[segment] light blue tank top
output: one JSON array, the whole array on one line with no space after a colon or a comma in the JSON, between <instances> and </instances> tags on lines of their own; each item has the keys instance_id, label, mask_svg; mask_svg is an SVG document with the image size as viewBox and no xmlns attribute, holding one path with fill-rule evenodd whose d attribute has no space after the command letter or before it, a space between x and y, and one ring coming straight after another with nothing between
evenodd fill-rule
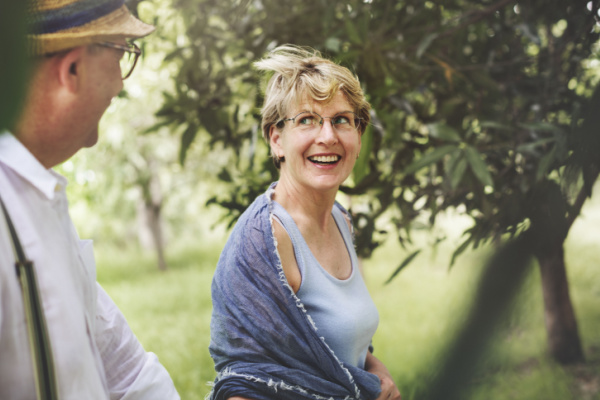
<instances>
[{"instance_id":1,"label":"light blue tank top","mask_svg":"<svg viewBox=\"0 0 600 400\"><path fill-rule=\"evenodd\" d=\"M367 352L379 321L378 311L369 294L358 267L358 262L352 239L352 235L345 217L337 204L333 206L332 214L351 258L352 270L350 277L344 280L337 279L324 270L310 250L293 219L280 204L274 201L273 214L279 220L291 239L296 259L302 278L301 286L297 294L315 323L318 334L324 338L325 342L343 363L364 369Z\"/></svg>"}]
</instances>

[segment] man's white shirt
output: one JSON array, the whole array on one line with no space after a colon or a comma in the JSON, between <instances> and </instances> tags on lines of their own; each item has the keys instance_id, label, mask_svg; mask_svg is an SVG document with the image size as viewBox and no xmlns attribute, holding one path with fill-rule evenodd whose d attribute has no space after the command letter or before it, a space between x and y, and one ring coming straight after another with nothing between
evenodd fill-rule
<instances>
[{"instance_id":1,"label":"man's white shirt","mask_svg":"<svg viewBox=\"0 0 600 400\"><path fill-rule=\"evenodd\" d=\"M124 317L112 300L97 283L92 240L80 240L69 215L66 191L67 180L57 173L42 166L28 150L10 133L0 133L0 195L12 220L26 255L34 264L54 359L59 395L60 399L150 399L163 400L179 398L169 374L159 362L155 354L145 351L129 327ZM15 269L15 256L4 216L0 213L0 399L35 399L34 373L21 292Z\"/></svg>"}]
</instances>

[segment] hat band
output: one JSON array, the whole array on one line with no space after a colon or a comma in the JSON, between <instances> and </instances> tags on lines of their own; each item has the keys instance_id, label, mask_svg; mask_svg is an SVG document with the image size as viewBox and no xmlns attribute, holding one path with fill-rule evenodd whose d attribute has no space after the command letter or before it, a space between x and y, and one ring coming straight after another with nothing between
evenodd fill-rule
<instances>
[{"instance_id":1,"label":"hat band","mask_svg":"<svg viewBox=\"0 0 600 400\"><path fill-rule=\"evenodd\" d=\"M29 30L31 34L47 34L77 27L84 25L108 14L118 9L124 4L124 0L81 0L63 7L38 13L30 23Z\"/></svg>"}]
</instances>

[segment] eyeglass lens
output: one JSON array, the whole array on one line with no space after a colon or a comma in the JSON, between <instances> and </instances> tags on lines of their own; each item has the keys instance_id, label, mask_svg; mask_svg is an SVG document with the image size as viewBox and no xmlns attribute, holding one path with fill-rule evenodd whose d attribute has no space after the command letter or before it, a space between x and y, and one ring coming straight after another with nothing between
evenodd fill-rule
<instances>
[{"instance_id":1,"label":"eyeglass lens","mask_svg":"<svg viewBox=\"0 0 600 400\"><path fill-rule=\"evenodd\" d=\"M331 117L322 117L318 114L313 112L302 112L292 119L291 119L293 127L305 131L314 131L320 129L323 124L325 119L329 119L333 128L339 132L350 132L355 131L358 125L359 118L354 113L350 112L339 113Z\"/></svg>"},{"instance_id":2,"label":"eyeglass lens","mask_svg":"<svg viewBox=\"0 0 600 400\"><path fill-rule=\"evenodd\" d=\"M136 58L136 55L132 53L128 52L124 52L124 53L120 60L120 65L122 77L124 79L130 75L134 67Z\"/></svg>"}]
</instances>

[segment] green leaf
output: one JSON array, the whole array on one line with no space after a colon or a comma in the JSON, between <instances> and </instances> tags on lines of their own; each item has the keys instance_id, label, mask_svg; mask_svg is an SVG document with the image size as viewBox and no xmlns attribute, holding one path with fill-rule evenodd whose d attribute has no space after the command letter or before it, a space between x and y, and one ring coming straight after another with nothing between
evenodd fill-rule
<instances>
[{"instance_id":1,"label":"green leaf","mask_svg":"<svg viewBox=\"0 0 600 400\"><path fill-rule=\"evenodd\" d=\"M457 162L455 168L451 171L451 175L450 184L452 189L456 189L458 186L463 177L467 167L467 162L466 158L462 157Z\"/></svg>"},{"instance_id":2,"label":"green leaf","mask_svg":"<svg viewBox=\"0 0 600 400\"><path fill-rule=\"evenodd\" d=\"M450 156L447 161L446 166L446 171L450 172L454 170L459 160L464 157L464 155L462 149L458 148L457 148Z\"/></svg>"},{"instance_id":3,"label":"green leaf","mask_svg":"<svg viewBox=\"0 0 600 400\"><path fill-rule=\"evenodd\" d=\"M552 150L545 155L540 159L536 173L536 181L541 181L547 174L553 161L555 160L556 156L556 151L557 147L553 146Z\"/></svg>"},{"instance_id":4,"label":"green leaf","mask_svg":"<svg viewBox=\"0 0 600 400\"><path fill-rule=\"evenodd\" d=\"M451 152L458 148L454 145L448 145L437 148L409 165L404 171L405 175L411 174L423 168L440 160L446 155Z\"/></svg>"},{"instance_id":5,"label":"green leaf","mask_svg":"<svg viewBox=\"0 0 600 400\"><path fill-rule=\"evenodd\" d=\"M373 135L369 126L363 135L361 139L362 143L361 151L353 169L354 184L358 184L369 172L369 161L373 146Z\"/></svg>"},{"instance_id":6,"label":"green leaf","mask_svg":"<svg viewBox=\"0 0 600 400\"><path fill-rule=\"evenodd\" d=\"M143 134L143 135L158 131L161 128L165 126L172 125L173 121L168 119L159 122L145 129L140 133Z\"/></svg>"},{"instance_id":7,"label":"green leaf","mask_svg":"<svg viewBox=\"0 0 600 400\"><path fill-rule=\"evenodd\" d=\"M182 134L179 161L181 165L184 165L187 152L196 135L197 131L197 127L191 123Z\"/></svg>"},{"instance_id":8,"label":"green leaf","mask_svg":"<svg viewBox=\"0 0 600 400\"><path fill-rule=\"evenodd\" d=\"M481 155L474 147L468 146L465 150L465 154L472 171L481 183L486 186L493 186L493 181L490 173Z\"/></svg>"},{"instance_id":9,"label":"green leaf","mask_svg":"<svg viewBox=\"0 0 600 400\"><path fill-rule=\"evenodd\" d=\"M224 167L219 173L218 176L217 176L220 181L225 182L232 182L233 180L231 175L229 171Z\"/></svg>"},{"instance_id":10,"label":"green leaf","mask_svg":"<svg viewBox=\"0 0 600 400\"><path fill-rule=\"evenodd\" d=\"M405 268L409 263L413 261L416 256L422 251L419 249L407 256L392 274L384 284L385 285L389 284L398 274L401 270Z\"/></svg>"},{"instance_id":11,"label":"green leaf","mask_svg":"<svg viewBox=\"0 0 600 400\"><path fill-rule=\"evenodd\" d=\"M359 45L362 43L362 39L359 34L354 23L351 19L345 19L346 32L351 42L355 44Z\"/></svg>"},{"instance_id":12,"label":"green leaf","mask_svg":"<svg viewBox=\"0 0 600 400\"><path fill-rule=\"evenodd\" d=\"M429 47L434 40L438 37L438 33L431 33L427 35L421 40L421 41L418 46L416 54L417 58L420 58Z\"/></svg>"},{"instance_id":13,"label":"green leaf","mask_svg":"<svg viewBox=\"0 0 600 400\"><path fill-rule=\"evenodd\" d=\"M481 121L479 125L483 128L489 128L507 131L513 130L511 129L513 128L507 125L503 124L493 121Z\"/></svg>"},{"instance_id":14,"label":"green leaf","mask_svg":"<svg viewBox=\"0 0 600 400\"><path fill-rule=\"evenodd\" d=\"M451 188L455 189L461 181L467 166L467 162L462 149L458 149L452 153L446 165L446 175L450 182Z\"/></svg>"},{"instance_id":15,"label":"green leaf","mask_svg":"<svg viewBox=\"0 0 600 400\"><path fill-rule=\"evenodd\" d=\"M455 142L460 142L462 139L458 131L451 127L443 123L438 122L438 123L427 124L430 136L441 140Z\"/></svg>"},{"instance_id":16,"label":"green leaf","mask_svg":"<svg viewBox=\"0 0 600 400\"><path fill-rule=\"evenodd\" d=\"M562 129L556 126L549 123L543 122L536 122L538 123L520 124L519 125L520 127L526 129L536 131L562 133Z\"/></svg>"},{"instance_id":17,"label":"green leaf","mask_svg":"<svg viewBox=\"0 0 600 400\"><path fill-rule=\"evenodd\" d=\"M523 144L517 147L517 152L532 152L536 147L540 146L556 141L556 137L548 137L550 138L546 138L538 140L534 142Z\"/></svg>"},{"instance_id":18,"label":"green leaf","mask_svg":"<svg viewBox=\"0 0 600 400\"><path fill-rule=\"evenodd\" d=\"M449 266L449 269L453 266L458 256L464 252L473 240L472 236L466 240L453 252Z\"/></svg>"}]
</instances>

